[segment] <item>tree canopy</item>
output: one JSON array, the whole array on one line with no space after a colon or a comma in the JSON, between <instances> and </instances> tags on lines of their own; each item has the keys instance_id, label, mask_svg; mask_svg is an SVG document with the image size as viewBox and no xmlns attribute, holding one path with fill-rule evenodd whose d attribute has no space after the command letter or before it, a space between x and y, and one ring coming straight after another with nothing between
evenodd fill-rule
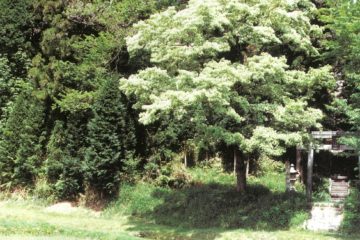
<instances>
[{"instance_id":1,"label":"tree canopy","mask_svg":"<svg viewBox=\"0 0 360 240\"><path fill-rule=\"evenodd\" d=\"M307 1L254 1L247 3L236 1L201 1L192 0L184 10L176 11L174 7L152 16L148 20L137 23L134 27L137 31L133 36L127 38L127 44L131 58L145 53L149 54L149 66L126 79L121 79L121 89L129 95L133 94L137 96L136 106L141 111L139 121L145 124L161 121L171 114L175 120L190 121L195 129L195 137L199 141L206 139L213 144L224 142L230 146L235 146L245 153L258 152L270 155L282 155L286 147L303 143L306 130L321 127L320 122L323 116L321 109L310 106L309 102L317 89L325 88L329 93L334 90L335 80L330 71L330 67L310 68L298 60L302 56L314 57L319 54L313 43L321 33L320 27L311 23L312 14L315 10L314 5Z\"/></svg>"}]
</instances>

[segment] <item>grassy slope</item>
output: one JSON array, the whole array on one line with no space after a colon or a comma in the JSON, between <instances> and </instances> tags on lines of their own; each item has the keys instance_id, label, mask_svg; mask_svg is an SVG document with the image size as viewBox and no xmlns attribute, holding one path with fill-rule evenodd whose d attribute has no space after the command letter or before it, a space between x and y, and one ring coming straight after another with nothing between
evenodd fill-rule
<instances>
[{"instance_id":1,"label":"grassy slope","mask_svg":"<svg viewBox=\"0 0 360 240\"><path fill-rule=\"evenodd\" d=\"M119 239L124 240L140 239L133 236L141 236L149 239L198 240L256 239L360 239L360 236L305 232L301 230L301 222L308 217L303 194L298 194L290 196L283 193L284 189L284 180L282 175L278 174L267 175L260 178L250 178L250 185L249 192L244 195L240 195L234 191L233 185L234 179L231 175L222 173L213 169L193 169L191 173L195 185L179 190L172 190L155 186L145 183L140 183L134 186L123 186L121 192L121 199L106 209L101 216L97 216L90 212L81 209L70 215L49 213L44 210L44 206L32 203L20 201L0 202L0 239Z\"/></svg>"}]
</instances>

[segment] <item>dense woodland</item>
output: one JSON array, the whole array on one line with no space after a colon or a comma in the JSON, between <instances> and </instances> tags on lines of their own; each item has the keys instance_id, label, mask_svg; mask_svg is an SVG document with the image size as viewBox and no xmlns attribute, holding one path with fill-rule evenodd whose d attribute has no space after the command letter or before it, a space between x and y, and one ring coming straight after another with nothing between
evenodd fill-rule
<instances>
[{"instance_id":1,"label":"dense woodland","mask_svg":"<svg viewBox=\"0 0 360 240\"><path fill-rule=\"evenodd\" d=\"M349 0L321 1L317 0L113 0L0 0L0 189L7 192L25 188L59 200L68 199L73 200L84 194L89 202L110 199L118 194L120 183L147 179L160 179L165 166L177 160L188 166L196 165L215 157L221 158L224 169L237 172L237 191L246 191L246 161L256 162L265 156L283 160L293 153L295 145L306 145L309 141L309 132L314 130L360 131L360 2ZM360 150L360 139L356 134L341 140ZM181 174L163 180L171 187L181 187Z\"/></svg>"}]
</instances>

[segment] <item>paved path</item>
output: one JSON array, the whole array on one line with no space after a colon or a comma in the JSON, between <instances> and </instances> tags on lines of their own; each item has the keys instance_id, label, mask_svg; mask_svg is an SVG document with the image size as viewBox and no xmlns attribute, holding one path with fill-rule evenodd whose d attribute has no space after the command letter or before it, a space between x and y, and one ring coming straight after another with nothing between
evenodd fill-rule
<instances>
[{"instance_id":1,"label":"paved path","mask_svg":"<svg viewBox=\"0 0 360 240\"><path fill-rule=\"evenodd\" d=\"M311 218L305 222L305 228L309 230L318 231L337 231L339 228L342 222L343 218L343 206L342 204L334 203L315 203L312 208L311 213Z\"/></svg>"}]
</instances>

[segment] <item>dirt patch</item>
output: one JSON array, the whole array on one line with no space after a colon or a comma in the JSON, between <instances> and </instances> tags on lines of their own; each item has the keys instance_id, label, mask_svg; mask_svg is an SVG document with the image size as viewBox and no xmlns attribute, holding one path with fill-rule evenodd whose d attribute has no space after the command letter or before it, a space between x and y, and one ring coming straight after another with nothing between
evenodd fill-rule
<instances>
[{"instance_id":1,"label":"dirt patch","mask_svg":"<svg viewBox=\"0 0 360 240\"><path fill-rule=\"evenodd\" d=\"M73 205L69 202L60 202L46 208L45 210L46 212L61 213L66 214L70 214L76 211L77 211L77 207L71 206Z\"/></svg>"},{"instance_id":2,"label":"dirt patch","mask_svg":"<svg viewBox=\"0 0 360 240\"><path fill-rule=\"evenodd\" d=\"M89 215L96 217L98 217L101 215L101 211L96 211L89 209L81 207L76 206L74 203L68 202L60 202L45 208L45 212L53 213L66 214L70 214L77 213Z\"/></svg>"}]
</instances>

